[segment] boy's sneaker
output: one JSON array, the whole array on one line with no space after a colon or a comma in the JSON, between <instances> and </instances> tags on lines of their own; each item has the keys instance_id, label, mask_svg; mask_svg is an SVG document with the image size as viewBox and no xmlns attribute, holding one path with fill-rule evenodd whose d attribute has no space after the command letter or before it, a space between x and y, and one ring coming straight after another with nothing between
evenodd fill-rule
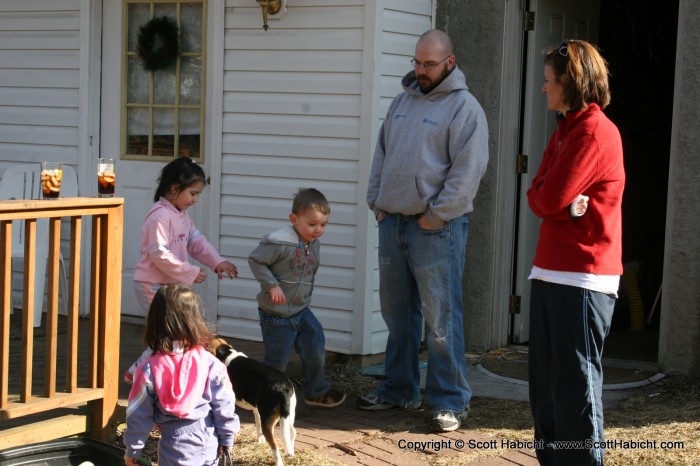
<instances>
[{"instance_id":1,"label":"boy's sneaker","mask_svg":"<svg viewBox=\"0 0 700 466\"><path fill-rule=\"evenodd\" d=\"M334 389L330 389L329 391L322 395L312 399L308 398L304 398L305 403L309 405L327 408L333 408L338 406L344 402L346 398L345 393L339 391Z\"/></svg>"},{"instance_id":2,"label":"boy's sneaker","mask_svg":"<svg viewBox=\"0 0 700 466\"><path fill-rule=\"evenodd\" d=\"M455 414L454 412L443 410L436 411L434 412L431 424L432 430L438 432L450 432L458 429L463 421L467 420L469 411L467 407L462 413Z\"/></svg>"},{"instance_id":3,"label":"boy's sneaker","mask_svg":"<svg viewBox=\"0 0 700 466\"><path fill-rule=\"evenodd\" d=\"M400 406L382 399L373 393L357 398L357 407L364 410L373 411L385 410ZM410 403L404 408L408 410L415 410L419 409L421 405L421 401L419 400Z\"/></svg>"}]
</instances>

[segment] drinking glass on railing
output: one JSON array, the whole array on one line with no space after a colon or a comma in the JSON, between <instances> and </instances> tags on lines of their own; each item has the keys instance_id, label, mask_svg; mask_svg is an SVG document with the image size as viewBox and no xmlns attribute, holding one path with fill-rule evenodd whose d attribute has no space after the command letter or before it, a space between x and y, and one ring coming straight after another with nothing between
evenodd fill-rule
<instances>
[{"instance_id":1,"label":"drinking glass on railing","mask_svg":"<svg viewBox=\"0 0 700 466\"><path fill-rule=\"evenodd\" d=\"M98 179L98 197L111 197L114 195L116 178L113 158L99 158L98 161L97 175Z\"/></svg>"},{"instance_id":2,"label":"drinking glass on railing","mask_svg":"<svg viewBox=\"0 0 700 466\"><path fill-rule=\"evenodd\" d=\"M53 162L45 161L41 163L41 179L42 199L57 199L59 198L62 179L62 162Z\"/></svg>"}]
</instances>

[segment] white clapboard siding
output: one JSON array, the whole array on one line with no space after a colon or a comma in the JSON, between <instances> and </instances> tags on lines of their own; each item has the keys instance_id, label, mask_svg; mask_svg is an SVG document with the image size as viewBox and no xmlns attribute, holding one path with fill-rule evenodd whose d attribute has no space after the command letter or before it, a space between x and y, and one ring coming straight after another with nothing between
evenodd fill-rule
<instances>
[{"instance_id":1,"label":"white clapboard siding","mask_svg":"<svg viewBox=\"0 0 700 466\"><path fill-rule=\"evenodd\" d=\"M434 2L430 0L388 0L383 3L384 7L382 20L381 45L381 57L378 92L375 97L379 102L377 118L377 126L381 125L389 105L394 97L402 91L401 80L411 69L410 61L414 55L415 45L419 36L424 32L434 27ZM373 255L372 270L367 272L375 275L372 304L373 303L371 323L372 330L370 339L371 353L373 354L385 351L386 341L388 335L385 323L381 317L378 290L379 284L377 255L375 250ZM374 233L375 237L371 244L377 245L375 228Z\"/></svg>"},{"instance_id":2,"label":"white clapboard siding","mask_svg":"<svg viewBox=\"0 0 700 466\"><path fill-rule=\"evenodd\" d=\"M220 282L218 300L219 332L229 336L261 340L256 299L259 287L248 266L247 257L264 235L287 225L293 196L300 187L314 187L326 194L332 209L326 233L322 239L321 264L317 275L311 307L325 328L327 349L347 353L384 352L386 328L379 314L376 285L369 292L373 297L358 296L355 287L369 275L377 282L376 258L366 264L367 248L374 243L357 220L369 215L365 201L366 179L374 141L385 108L380 101L399 91L398 80L408 69L416 37L430 27L433 13L432 0L371 1L367 0L289 0L286 11L268 19L269 31L262 31L262 14L257 4L246 0L226 0L224 18L222 148L220 188L219 248L222 254L237 263L239 279ZM393 86L385 86L385 68L391 75L386 81L396 80ZM357 320L369 321L369 326L358 326ZM367 58L380 57L380 64ZM389 47L377 54L377 48ZM367 85L369 79L379 85Z\"/></svg>"},{"instance_id":3,"label":"white clapboard siding","mask_svg":"<svg viewBox=\"0 0 700 466\"><path fill-rule=\"evenodd\" d=\"M82 86L87 80L86 43L81 42L82 27L86 25L87 10L83 11L88 3L80 0L2 0L0 4L0 178L7 167L17 163L38 162L42 160L57 160L74 167L80 175L81 159L89 157L89 153L81 154L81 148L87 139L87 130L83 127L88 119L85 108L81 108L81 99L85 100L87 92ZM61 226L62 250L64 258L68 261L69 223L65 220ZM17 298L22 280L13 280L13 284L19 284L15 293ZM88 290L84 286L82 300L86 300ZM88 262L83 262L82 267L87 267Z\"/></svg>"},{"instance_id":4,"label":"white clapboard siding","mask_svg":"<svg viewBox=\"0 0 700 466\"><path fill-rule=\"evenodd\" d=\"M80 54L81 0L5 0L0 3L0 165L7 166L13 163L51 159L59 160L72 165L77 165L79 158L79 120Z\"/></svg>"}]
</instances>

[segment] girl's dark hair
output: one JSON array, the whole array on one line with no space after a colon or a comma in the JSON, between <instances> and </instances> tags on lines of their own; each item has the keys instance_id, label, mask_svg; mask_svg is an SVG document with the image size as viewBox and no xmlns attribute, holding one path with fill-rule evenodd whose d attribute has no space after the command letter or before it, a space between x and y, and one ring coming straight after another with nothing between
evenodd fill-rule
<instances>
[{"instance_id":1,"label":"girl's dark hair","mask_svg":"<svg viewBox=\"0 0 700 466\"><path fill-rule=\"evenodd\" d=\"M154 202L158 202L160 198L165 196L170 188L175 185L179 192L198 182L206 183L206 177L204 171L195 161L188 157L181 156L168 163L161 171L158 180L158 185L154 197Z\"/></svg>"},{"instance_id":2,"label":"girl's dark hair","mask_svg":"<svg viewBox=\"0 0 700 466\"><path fill-rule=\"evenodd\" d=\"M202 315L202 304L199 296L189 288L183 285L162 285L155 295L149 309L144 337L144 344L154 352L160 350L166 353L173 353L173 341L181 341L185 350L197 345L206 347L213 337L213 333Z\"/></svg>"},{"instance_id":3,"label":"girl's dark hair","mask_svg":"<svg viewBox=\"0 0 700 466\"><path fill-rule=\"evenodd\" d=\"M551 66L558 82L562 84L564 95L564 102L571 110L578 110L587 107L589 103L597 103L603 110L610 102L611 98L608 80L609 73L607 63L598 51L597 47L583 40L565 40L556 47L545 51L544 63Z\"/></svg>"},{"instance_id":4,"label":"girl's dark hair","mask_svg":"<svg viewBox=\"0 0 700 466\"><path fill-rule=\"evenodd\" d=\"M328 201L324 195L321 192L314 188L301 188L296 194L293 200L292 211L295 214L301 214L309 208L315 208L325 215L330 214L331 209Z\"/></svg>"}]
</instances>

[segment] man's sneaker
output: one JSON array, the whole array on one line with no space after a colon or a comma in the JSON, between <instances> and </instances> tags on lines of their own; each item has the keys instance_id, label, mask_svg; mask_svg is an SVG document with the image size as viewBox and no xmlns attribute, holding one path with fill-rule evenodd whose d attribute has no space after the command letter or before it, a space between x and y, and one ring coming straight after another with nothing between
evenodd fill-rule
<instances>
[{"instance_id":1,"label":"man's sneaker","mask_svg":"<svg viewBox=\"0 0 700 466\"><path fill-rule=\"evenodd\" d=\"M373 393L357 398L357 407L364 410L373 411L385 410L393 408L400 405L395 404L382 399ZM419 409L421 405L421 400L408 403L404 408L408 410L415 410Z\"/></svg>"},{"instance_id":2,"label":"man's sneaker","mask_svg":"<svg viewBox=\"0 0 700 466\"><path fill-rule=\"evenodd\" d=\"M457 414L450 411L442 410L434 412L431 424L432 430L438 432L448 432L456 430L460 427L462 422L468 418L468 408L461 413Z\"/></svg>"},{"instance_id":3,"label":"man's sneaker","mask_svg":"<svg viewBox=\"0 0 700 466\"><path fill-rule=\"evenodd\" d=\"M328 408L333 408L338 406L344 402L346 398L345 393L339 391L334 389L330 389L329 391L322 395L315 398L305 398L304 400L306 404L313 406Z\"/></svg>"}]
</instances>

